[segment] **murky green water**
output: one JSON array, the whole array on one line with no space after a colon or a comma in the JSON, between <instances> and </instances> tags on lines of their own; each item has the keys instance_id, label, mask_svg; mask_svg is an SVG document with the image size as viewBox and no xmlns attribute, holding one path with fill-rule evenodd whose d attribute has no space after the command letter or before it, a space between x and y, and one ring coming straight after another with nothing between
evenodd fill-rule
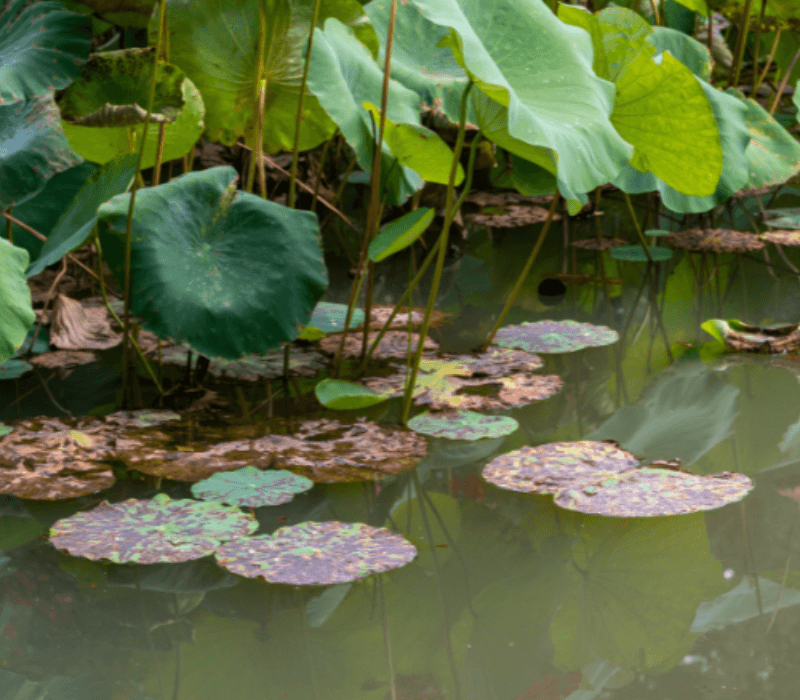
<instances>
[{"instance_id":1,"label":"murky green water","mask_svg":"<svg viewBox=\"0 0 800 700\"><path fill-rule=\"evenodd\" d=\"M683 258L668 276L663 318L675 359L671 364L657 324L651 324L645 292L634 309L639 272L609 262L609 274L624 278L621 297L594 310L589 286L548 308L536 294L541 275L534 275L507 323L569 317L624 327L630 315L627 344L548 358L545 370L560 373L566 384L560 395L510 413L522 427L508 438L478 443L435 442L417 470L425 490L424 517L408 474L387 479L378 486L357 484L319 485L290 504L255 511L265 533L294 522L333 519L393 527L417 544L419 556L404 568L354 584L300 590L235 578L208 562L140 568L138 593L134 567L105 566L59 553L38 537L53 521L74 511L72 504L3 500L0 577L0 698L243 700L438 700L591 700L796 698L800 676L800 522L800 365L782 357L712 355L697 320L715 316L716 279L698 317L691 265ZM479 478L488 459L524 445L585 438L612 438L643 458L680 460L698 475L735 470L753 478L757 487L743 501L712 512L662 518L605 518L556 509L550 497L504 492ZM465 351L482 340L524 260L533 234L524 230L495 241L477 234L459 264L450 267L445 309L460 314L459 324L441 330L442 349ZM758 323L800 321L800 282L781 270L774 279L758 261L746 260L733 282L720 316ZM544 249L539 271L561 272L560 242ZM379 279L377 294L391 297L397 290ZM391 405L375 414L391 420L398 407ZM67 382L58 396L79 395L78 389ZM730 280L727 268L721 275L720 295ZM134 483L128 495L150 495ZM169 493L186 497L186 487L176 486ZM587 271L592 257L577 259Z\"/></svg>"}]
</instances>

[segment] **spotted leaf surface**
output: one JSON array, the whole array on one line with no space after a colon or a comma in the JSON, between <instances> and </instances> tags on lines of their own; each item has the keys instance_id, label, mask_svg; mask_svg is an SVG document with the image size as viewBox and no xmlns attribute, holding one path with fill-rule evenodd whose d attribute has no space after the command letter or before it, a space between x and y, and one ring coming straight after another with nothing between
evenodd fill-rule
<instances>
[{"instance_id":1,"label":"spotted leaf surface","mask_svg":"<svg viewBox=\"0 0 800 700\"><path fill-rule=\"evenodd\" d=\"M419 341L419 335L415 333L409 334L402 331L388 331L384 336L373 354L373 358L378 359L398 358L402 359L408 356L410 347L410 353L415 352ZM362 344L362 335L358 333L350 333L345 340L343 357L356 358L361 356ZM341 335L336 334L328 336L320 341L319 346L322 351L332 355L337 354L341 341ZM426 337L423 346L424 352L431 353L438 351L439 346L433 339ZM369 332L369 344L373 343L377 337L379 331Z\"/></svg>"},{"instance_id":2,"label":"spotted leaf surface","mask_svg":"<svg viewBox=\"0 0 800 700\"><path fill-rule=\"evenodd\" d=\"M607 345L617 342L619 338L617 332L609 328L570 320L562 321L541 321L500 328L493 341L496 345L524 350L529 352L550 353L561 353L572 352L586 348Z\"/></svg>"},{"instance_id":3,"label":"spotted leaf surface","mask_svg":"<svg viewBox=\"0 0 800 700\"><path fill-rule=\"evenodd\" d=\"M745 475L726 472L704 476L656 468L643 468L616 475L609 475L594 484L566 489L555 496L555 504L570 510L616 517L644 517L682 514L715 509L740 500L754 487L751 480Z\"/></svg>"},{"instance_id":4,"label":"spotted leaf surface","mask_svg":"<svg viewBox=\"0 0 800 700\"><path fill-rule=\"evenodd\" d=\"M330 522L308 522L278 529L273 535L240 538L229 542L216 550L215 557L220 565L234 573L251 578L261 577L271 582L298 585L324 585L354 581L372 574L401 567L416 557L417 550L410 542L386 529L375 528L359 523Z\"/></svg>"},{"instance_id":5,"label":"spotted leaf surface","mask_svg":"<svg viewBox=\"0 0 800 700\"><path fill-rule=\"evenodd\" d=\"M623 472L636 466L639 461L637 457L619 448L615 443L603 441L565 441L549 443L533 447L527 446L495 458L484 467L483 476L486 480L504 489L529 493L557 493L564 489L587 483L593 483L610 473Z\"/></svg>"},{"instance_id":6,"label":"spotted leaf surface","mask_svg":"<svg viewBox=\"0 0 800 700\"><path fill-rule=\"evenodd\" d=\"M235 471L218 473L190 487L195 497L205 500L213 500L236 506L258 507L283 504L291 501L295 494L311 489L314 484L312 480L285 470L272 470L264 471L250 466Z\"/></svg>"},{"instance_id":7,"label":"spotted leaf surface","mask_svg":"<svg viewBox=\"0 0 800 700\"><path fill-rule=\"evenodd\" d=\"M116 563L135 562L145 564L161 562L183 562L211 555L223 541L251 534L259 525L252 515L243 513L239 509L211 502L201 502L188 499L172 500L165 494L159 494L150 500L129 499L115 504L105 502L89 512L81 512L56 522L50 530L50 541L57 548L67 550L70 554L96 560L109 560Z\"/></svg>"},{"instance_id":8,"label":"spotted leaf surface","mask_svg":"<svg viewBox=\"0 0 800 700\"><path fill-rule=\"evenodd\" d=\"M455 440L478 440L484 438L492 438L505 436L515 431L520 426L516 420L507 416L484 415L476 412L466 411L448 411L437 413L428 412L416 416L407 422L408 427L418 433Z\"/></svg>"}]
</instances>

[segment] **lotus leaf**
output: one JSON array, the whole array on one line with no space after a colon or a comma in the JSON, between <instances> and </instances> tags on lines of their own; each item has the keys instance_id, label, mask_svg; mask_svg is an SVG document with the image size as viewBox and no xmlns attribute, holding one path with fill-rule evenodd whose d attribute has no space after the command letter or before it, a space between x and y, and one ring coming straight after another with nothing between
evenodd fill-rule
<instances>
[{"instance_id":1,"label":"lotus leaf","mask_svg":"<svg viewBox=\"0 0 800 700\"><path fill-rule=\"evenodd\" d=\"M588 250L610 250L617 247L627 245L627 242L623 239L612 237L603 237L599 238L589 238L572 241L572 246L576 248Z\"/></svg>"},{"instance_id":2,"label":"lotus leaf","mask_svg":"<svg viewBox=\"0 0 800 700\"><path fill-rule=\"evenodd\" d=\"M749 252L762 249L765 245L756 234L726 229L705 229L695 228L671 233L665 237L665 241L670 247L694 252L703 252L724 253L733 252L738 253Z\"/></svg>"},{"instance_id":3,"label":"lotus leaf","mask_svg":"<svg viewBox=\"0 0 800 700\"><path fill-rule=\"evenodd\" d=\"M762 327L747 324L734 319L727 321L719 319L711 319L701 324L703 329L718 340L734 350L741 351L773 354L796 352L800 347L800 324L791 324L778 326Z\"/></svg>"},{"instance_id":4,"label":"lotus leaf","mask_svg":"<svg viewBox=\"0 0 800 700\"><path fill-rule=\"evenodd\" d=\"M88 19L79 14L67 11L60 3L54 2L29 3L24 0L7 0L0 8L0 105L22 101L27 98L48 93L66 87L76 78L89 55L90 49L90 25Z\"/></svg>"},{"instance_id":5,"label":"lotus leaf","mask_svg":"<svg viewBox=\"0 0 800 700\"><path fill-rule=\"evenodd\" d=\"M311 489L315 483L307 478L285 470L261 470L251 466L235 471L214 474L207 479L192 485L191 492L197 498L216 501L230 505L256 507L278 505L291 501L295 494Z\"/></svg>"},{"instance_id":6,"label":"lotus leaf","mask_svg":"<svg viewBox=\"0 0 800 700\"><path fill-rule=\"evenodd\" d=\"M391 222L382 228L370 243L368 249L369 258L374 262L378 262L412 245L427 228L433 220L436 213L434 209L427 207L419 207Z\"/></svg>"},{"instance_id":7,"label":"lotus leaf","mask_svg":"<svg viewBox=\"0 0 800 700\"><path fill-rule=\"evenodd\" d=\"M119 411L109 414L104 417L104 421L108 424L126 429L147 428L173 421L180 420L180 415L172 411L167 410L145 409L146 410Z\"/></svg>"},{"instance_id":8,"label":"lotus leaf","mask_svg":"<svg viewBox=\"0 0 800 700\"><path fill-rule=\"evenodd\" d=\"M325 302L318 302L309 321L308 326L316 328L328 333L336 333L343 331L348 305ZM356 327L364 321L364 312L360 309L354 309L351 317L350 328Z\"/></svg>"},{"instance_id":9,"label":"lotus leaf","mask_svg":"<svg viewBox=\"0 0 800 700\"><path fill-rule=\"evenodd\" d=\"M402 537L384 529L374 528L361 523L332 522L308 522L281 528L271 535L244 537L229 542L217 549L215 556L220 565L234 573L251 578L261 577L270 582L297 585L327 585L358 580L370 575L404 566L416 556L417 549Z\"/></svg>"},{"instance_id":10,"label":"lotus leaf","mask_svg":"<svg viewBox=\"0 0 800 700\"><path fill-rule=\"evenodd\" d=\"M423 434L454 440L479 440L485 438L491 438L502 437L514 432L519 426L516 420L507 416L492 416L470 411L447 411L435 413L429 412L420 414L409 420L407 424L410 429Z\"/></svg>"},{"instance_id":11,"label":"lotus leaf","mask_svg":"<svg viewBox=\"0 0 800 700\"><path fill-rule=\"evenodd\" d=\"M619 448L618 444L612 441L597 441L583 440L574 442L554 442L532 447L527 446L494 458L483 468L483 478L501 488L528 493L542 493L555 494L579 484L592 483L605 475L630 470L639 463L639 458Z\"/></svg>"},{"instance_id":12,"label":"lotus leaf","mask_svg":"<svg viewBox=\"0 0 800 700\"><path fill-rule=\"evenodd\" d=\"M91 511L81 512L58 521L51 528L50 541L56 548L65 549L74 556L81 556L94 560L109 560L119 564L133 562L144 564L163 562L185 562L212 554L222 542L250 534L259 527L253 515L232 507L212 502L199 502L188 499L172 500L166 494L160 493L150 500L129 499L115 504L104 502Z\"/></svg>"},{"instance_id":13,"label":"lotus leaf","mask_svg":"<svg viewBox=\"0 0 800 700\"><path fill-rule=\"evenodd\" d=\"M746 475L727 472L703 476L657 468L642 468L619 474L609 475L596 483L566 488L555 496L555 503L561 507L582 512L617 517L645 517L682 514L715 509L740 500L754 487L751 481Z\"/></svg>"},{"instance_id":14,"label":"lotus leaf","mask_svg":"<svg viewBox=\"0 0 800 700\"><path fill-rule=\"evenodd\" d=\"M394 309L394 306L378 305L372 305L370 312L370 328L380 328L385 324ZM408 329L409 325L409 312L408 307L402 306L395 315L390 326L391 329ZM434 309L429 320L429 327L432 328L446 324L452 315ZM424 316L425 310L420 308L412 308L410 314L411 327L416 328L420 328Z\"/></svg>"},{"instance_id":15,"label":"lotus leaf","mask_svg":"<svg viewBox=\"0 0 800 700\"><path fill-rule=\"evenodd\" d=\"M20 204L31 198L43 189L50 178L81 163L82 158L73 151L61 126L59 110L49 93L22 101L5 104L0 103L0 208Z\"/></svg>"},{"instance_id":16,"label":"lotus leaf","mask_svg":"<svg viewBox=\"0 0 800 700\"><path fill-rule=\"evenodd\" d=\"M374 359L404 358L415 351L419 340L419 335L405 333L401 331L388 331L384 336L373 354ZM362 349L362 334L350 333L345 340L343 357L360 358ZM320 341L319 346L322 351L332 355L338 352L341 341L341 335L330 335ZM433 339L426 337L423 346L425 353L437 352L439 346ZM369 332L368 343L371 345L377 337L378 331Z\"/></svg>"},{"instance_id":17,"label":"lotus leaf","mask_svg":"<svg viewBox=\"0 0 800 700\"><path fill-rule=\"evenodd\" d=\"M83 365L94 363L99 361L99 356L92 352L84 351L59 350L36 355L30 358L31 364L41 368L56 369L71 369Z\"/></svg>"},{"instance_id":18,"label":"lotus leaf","mask_svg":"<svg viewBox=\"0 0 800 700\"><path fill-rule=\"evenodd\" d=\"M378 404L388 399L388 395L376 393L368 388L356 383L338 379L324 379L315 385L315 394L322 405L335 410L356 410Z\"/></svg>"},{"instance_id":19,"label":"lotus leaf","mask_svg":"<svg viewBox=\"0 0 800 700\"><path fill-rule=\"evenodd\" d=\"M11 359L0 365L0 380L14 379L22 376L33 369L33 364L25 360L17 359Z\"/></svg>"},{"instance_id":20,"label":"lotus leaf","mask_svg":"<svg viewBox=\"0 0 800 700\"><path fill-rule=\"evenodd\" d=\"M524 350L529 352L556 353L572 352L589 347L596 347L615 343L619 338L618 333L604 326L599 326L570 320L556 321L525 322L516 326L507 326L499 329L493 342L497 345Z\"/></svg>"},{"instance_id":21,"label":"lotus leaf","mask_svg":"<svg viewBox=\"0 0 800 700\"><path fill-rule=\"evenodd\" d=\"M794 207L788 207L776 209L765 209L763 216L767 225L774 228L782 228L795 230L800 229L800 208Z\"/></svg>"},{"instance_id":22,"label":"lotus leaf","mask_svg":"<svg viewBox=\"0 0 800 700\"><path fill-rule=\"evenodd\" d=\"M759 239L765 241L773 243L777 245L800 246L800 230L773 230L759 235Z\"/></svg>"},{"instance_id":23,"label":"lotus leaf","mask_svg":"<svg viewBox=\"0 0 800 700\"><path fill-rule=\"evenodd\" d=\"M630 262L648 262L648 258L644 249L641 245L630 246L626 245L624 246L614 247L610 252L611 257L618 260ZM660 262L668 260L672 257L673 251L665 247L649 246L650 257L656 262Z\"/></svg>"},{"instance_id":24,"label":"lotus leaf","mask_svg":"<svg viewBox=\"0 0 800 700\"><path fill-rule=\"evenodd\" d=\"M262 353L298 336L328 283L314 213L294 210L235 189L236 171L230 167L217 167L185 174L165 184L143 190L137 194L131 245L132 312L144 316L143 327L164 339L187 344L202 355L236 360L249 353ZM121 284L124 276L124 242L130 195L124 194L113 198L99 209L104 253Z\"/></svg>"}]
</instances>

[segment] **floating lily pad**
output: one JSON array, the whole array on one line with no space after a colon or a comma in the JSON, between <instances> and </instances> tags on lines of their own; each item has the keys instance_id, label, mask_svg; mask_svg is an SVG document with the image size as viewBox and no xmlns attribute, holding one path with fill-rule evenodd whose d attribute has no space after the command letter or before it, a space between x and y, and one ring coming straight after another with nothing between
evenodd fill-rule
<instances>
[{"instance_id":1,"label":"floating lily pad","mask_svg":"<svg viewBox=\"0 0 800 700\"><path fill-rule=\"evenodd\" d=\"M244 513L236 508L212 502L200 502L189 499L173 500L162 493L149 500L130 499L114 504L104 502L93 510L76 514L58 521L51 528L50 541L57 548L67 550L70 554L96 560L104 559L119 563L134 562L144 564L163 562L182 562L200 558L214 552L223 541L247 535L255 531L259 525L252 514Z\"/></svg>"},{"instance_id":2,"label":"floating lily pad","mask_svg":"<svg viewBox=\"0 0 800 700\"><path fill-rule=\"evenodd\" d=\"M585 440L572 442L567 441L549 443L533 447L527 446L497 457L484 466L482 476L488 481L504 489L527 493L554 494L578 484L593 483L606 474L627 471L636 466L640 460L611 441L592 441Z\"/></svg>"},{"instance_id":3,"label":"floating lily pad","mask_svg":"<svg viewBox=\"0 0 800 700\"><path fill-rule=\"evenodd\" d=\"M14 430L15 429L11 426L5 425L4 423L0 422L0 437L6 435Z\"/></svg>"},{"instance_id":4,"label":"floating lily pad","mask_svg":"<svg viewBox=\"0 0 800 700\"><path fill-rule=\"evenodd\" d=\"M133 429L150 427L173 421L180 420L181 416L173 411L167 410L155 410L144 410L120 411L106 415L103 419L106 423L125 428Z\"/></svg>"},{"instance_id":5,"label":"floating lily pad","mask_svg":"<svg viewBox=\"0 0 800 700\"><path fill-rule=\"evenodd\" d=\"M715 509L740 500L754 487L751 480L745 475L726 472L703 476L657 468L642 468L619 474L608 475L597 483L565 489L555 496L555 503L564 508L577 511L615 517L645 517L682 514Z\"/></svg>"},{"instance_id":6,"label":"floating lily pad","mask_svg":"<svg viewBox=\"0 0 800 700\"><path fill-rule=\"evenodd\" d=\"M399 331L388 331L384 336L373 354L373 358L378 359L398 358L403 360L409 353L409 334ZM356 358L361 356L362 344L362 335L358 333L349 333L345 341L343 356L349 358ZM319 344L320 350L334 356L338 351L341 341L341 335L331 335L322 339ZM439 346L433 339L426 337L423 347L425 352L432 353L438 351ZM419 342L419 334L411 334L410 347L414 353ZM373 343L379 332L369 332L369 344Z\"/></svg>"},{"instance_id":7,"label":"floating lily pad","mask_svg":"<svg viewBox=\"0 0 800 700\"><path fill-rule=\"evenodd\" d=\"M800 347L800 324L792 324L768 327L761 327L750 325L734 319L728 321L720 319L710 319L702 324L703 330L733 349L739 351L773 354L796 352Z\"/></svg>"},{"instance_id":8,"label":"floating lily pad","mask_svg":"<svg viewBox=\"0 0 800 700\"><path fill-rule=\"evenodd\" d=\"M576 248L590 250L608 250L622 246L626 246L628 242L623 239L612 237L607 237L595 238L597 237L577 240L572 242L572 246Z\"/></svg>"},{"instance_id":9,"label":"floating lily pad","mask_svg":"<svg viewBox=\"0 0 800 700\"><path fill-rule=\"evenodd\" d=\"M788 208L774 209L766 209L763 214L766 224L771 227L781 229L800 229L800 208L793 207Z\"/></svg>"},{"instance_id":10,"label":"floating lily pad","mask_svg":"<svg viewBox=\"0 0 800 700\"><path fill-rule=\"evenodd\" d=\"M763 233L759 235L759 240L770 242L779 245L796 246L800 246L800 230L776 230Z\"/></svg>"},{"instance_id":11,"label":"floating lily pad","mask_svg":"<svg viewBox=\"0 0 800 700\"><path fill-rule=\"evenodd\" d=\"M372 305L370 312L370 327L373 329L379 329L385 324L394 308L393 306L383 305ZM409 314L408 307L400 307L391 324L389 329L407 329L409 324ZM429 328L438 327L447 323L452 315L434 309L429 321ZM411 324L413 328L420 328L424 316L425 310L420 308L413 308L410 313L411 319Z\"/></svg>"},{"instance_id":12,"label":"floating lily pad","mask_svg":"<svg viewBox=\"0 0 800 700\"><path fill-rule=\"evenodd\" d=\"M12 494L21 498L41 500L55 500L91 494L110 487L116 481L109 464L104 462L111 450L111 435L98 423L89 419L81 419L68 424L56 419L46 418L19 421L15 423L13 431L0 439L0 493Z\"/></svg>"},{"instance_id":13,"label":"floating lily pad","mask_svg":"<svg viewBox=\"0 0 800 700\"><path fill-rule=\"evenodd\" d=\"M307 478L285 470L270 470L264 471L248 465L242 469L232 472L217 473L207 479L192 485L191 492L198 499L213 500L232 505L254 507L278 505L291 501L295 494L311 489L315 483Z\"/></svg>"},{"instance_id":14,"label":"floating lily pad","mask_svg":"<svg viewBox=\"0 0 800 700\"><path fill-rule=\"evenodd\" d=\"M552 353L561 353L572 352L586 348L612 344L620 339L617 332L604 326L600 326L569 320L562 321L543 321L503 327L499 329L493 341L496 345L524 350L529 352Z\"/></svg>"},{"instance_id":15,"label":"floating lily pad","mask_svg":"<svg viewBox=\"0 0 800 700\"><path fill-rule=\"evenodd\" d=\"M344 380L327 378L317 383L315 387L315 394L322 405L335 410L356 410L372 406L387 400L389 396L377 393L360 384Z\"/></svg>"},{"instance_id":16,"label":"floating lily pad","mask_svg":"<svg viewBox=\"0 0 800 700\"><path fill-rule=\"evenodd\" d=\"M664 237L665 242L673 248L682 249L691 252L735 253L749 252L762 249L765 244L754 234L732 230L722 229L702 229L696 228L678 232L674 232Z\"/></svg>"},{"instance_id":17,"label":"floating lily pad","mask_svg":"<svg viewBox=\"0 0 800 700\"><path fill-rule=\"evenodd\" d=\"M410 429L423 434L455 440L477 440L485 438L491 438L502 437L515 431L520 426L516 420L507 416L486 415L470 411L447 411L434 413L428 412L416 416L409 420L407 424Z\"/></svg>"},{"instance_id":18,"label":"floating lily pad","mask_svg":"<svg viewBox=\"0 0 800 700\"><path fill-rule=\"evenodd\" d=\"M614 248L610 253L611 257L617 260L632 262L647 263L648 259L643 246L639 245L626 245ZM673 253L671 249L659 246L649 246L650 257L656 262L660 262L668 260L672 257Z\"/></svg>"},{"instance_id":19,"label":"floating lily pad","mask_svg":"<svg viewBox=\"0 0 800 700\"><path fill-rule=\"evenodd\" d=\"M435 410L446 409L495 411L524 405L548 398L560 390L563 383L557 375L534 375L530 373L543 366L541 359L534 354L502 348L491 348L488 352L477 355L446 356L440 359L422 358L414 389L414 404L427 405ZM401 369L393 375L365 379L363 384L378 394L393 397L402 395L406 384L406 369Z\"/></svg>"},{"instance_id":20,"label":"floating lily pad","mask_svg":"<svg viewBox=\"0 0 800 700\"><path fill-rule=\"evenodd\" d=\"M137 471L160 477L193 482L201 481L218 472L229 472L249 465L259 468L287 469L321 483L345 481L378 480L389 474L396 474L411 468L427 454L427 441L413 432L390 426L382 426L361 417L350 423L325 419L305 421L290 435L271 434L261 438L224 442L193 452L172 452L165 447L142 450L140 442L131 441L130 445L118 444L115 456Z\"/></svg>"},{"instance_id":21,"label":"floating lily pad","mask_svg":"<svg viewBox=\"0 0 800 700\"><path fill-rule=\"evenodd\" d=\"M220 565L234 573L251 578L261 577L271 582L295 585L325 585L354 581L376 573L401 567L416 557L417 549L401 536L384 529L374 528L361 523L334 522L308 522L281 528L271 535L244 537L229 542L217 549L215 556Z\"/></svg>"},{"instance_id":22,"label":"floating lily pad","mask_svg":"<svg viewBox=\"0 0 800 700\"><path fill-rule=\"evenodd\" d=\"M307 325L310 327L316 328L326 333L339 333L343 330L348 307L344 304L340 304L325 302L318 302ZM360 309L354 309L349 326L351 329L356 327L364 321L364 312Z\"/></svg>"},{"instance_id":23,"label":"floating lily pad","mask_svg":"<svg viewBox=\"0 0 800 700\"><path fill-rule=\"evenodd\" d=\"M517 204L508 204L510 205L485 207L478 213L465 214L463 217L465 222L477 224L489 227L504 228L515 228L534 225L545 222L548 216L548 211L545 207ZM556 221L562 218L555 212L551 220Z\"/></svg>"},{"instance_id":24,"label":"floating lily pad","mask_svg":"<svg viewBox=\"0 0 800 700\"><path fill-rule=\"evenodd\" d=\"M28 372L33 370L33 366L29 361L18 359L10 359L0 365L0 380L14 379L24 375Z\"/></svg>"},{"instance_id":25,"label":"floating lily pad","mask_svg":"<svg viewBox=\"0 0 800 700\"><path fill-rule=\"evenodd\" d=\"M50 369L71 369L83 365L90 364L99 360L99 357L93 352L88 351L66 350L55 350L57 351L46 352L30 357L30 363L39 367Z\"/></svg>"}]
</instances>

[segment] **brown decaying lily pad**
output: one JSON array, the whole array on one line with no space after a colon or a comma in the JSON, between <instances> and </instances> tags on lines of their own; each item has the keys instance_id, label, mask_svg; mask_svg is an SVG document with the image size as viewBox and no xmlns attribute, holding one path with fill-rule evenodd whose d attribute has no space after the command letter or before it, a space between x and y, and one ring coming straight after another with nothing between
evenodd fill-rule
<instances>
[{"instance_id":1,"label":"brown decaying lily pad","mask_svg":"<svg viewBox=\"0 0 800 700\"><path fill-rule=\"evenodd\" d=\"M404 358L409 354L409 335L401 331L388 331L384 336L373 354L373 358L377 359ZM362 344L362 333L348 333L345 342L343 356L349 358L356 358L361 356ZM341 340L341 334L332 334L320 340L319 346L322 351L332 355L337 354ZM426 337L423 347L425 352L432 353L438 351L439 346L432 338ZM419 342L419 334L411 334L411 351L414 352ZM377 336L379 331L369 332L369 344L373 343Z\"/></svg>"},{"instance_id":2,"label":"brown decaying lily pad","mask_svg":"<svg viewBox=\"0 0 800 700\"><path fill-rule=\"evenodd\" d=\"M727 472L703 476L677 471L649 468L642 468L619 474L609 475L597 483L565 489L555 496L554 502L563 508L583 512L615 517L644 517L674 515L714 509L742 499L753 487L752 481L745 475Z\"/></svg>"},{"instance_id":3,"label":"brown decaying lily pad","mask_svg":"<svg viewBox=\"0 0 800 700\"><path fill-rule=\"evenodd\" d=\"M619 448L618 444L612 441L585 441L569 441L549 443L533 447L527 446L495 458L484 467L482 474L484 479L502 488L527 493L554 494L578 484L595 481L604 474L628 471L641 461L630 453Z\"/></svg>"},{"instance_id":4,"label":"brown decaying lily pad","mask_svg":"<svg viewBox=\"0 0 800 700\"><path fill-rule=\"evenodd\" d=\"M360 523L308 522L277 529L272 535L245 537L227 542L216 550L215 557L219 564L233 573L250 578L261 577L271 582L295 585L327 585L358 580L372 574L401 567L411 561L417 554L416 548L403 537L382 528L376 528Z\"/></svg>"},{"instance_id":5,"label":"brown decaying lily pad","mask_svg":"<svg viewBox=\"0 0 800 700\"><path fill-rule=\"evenodd\" d=\"M738 253L749 252L762 249L765 244L756 234L725 229L704 229L696 228L672 233L664 237L664 241L672 248L681 249L691 252L722 253L734 252Z\"/></svg>"},{"instance_id":6,"label":"brown decaying lily pad","mask_svg":"<svg viewBox=\"0 0 800 700\"><path fill-rule=\"evenodd\" d=\"M118 563L135 562L145 564L164 562L185 562L212 554L223 541L245 536L258 529L258 523L252 513L245 513L237 508L214 502L206 502L187 499L173 500L162 493L149 500L130 499L114 504L104 502L91 511L81 512L58 521L52 526L50 540L56 548L65 549L74 555L96 560L106 559Z\"/></svg>"},{"instance_id":7,"label":"brown decaying lily pad","mask_svg":"<svg viewBox=\"0 0 800 700\"><path fill-rule=\"evenodd\" d=\"M125 443L118 441L117 454L129 467L154 476L192 482L202 481L217 472L232 471L250 465L260 468L286 469L321 483L367 480L379 480L389 474L396 474L411 468L427 453L427 441L411 431L370 422L363 417L348 423L326 419L304 421L292 435L268 435L258 439L223 442L197 452L172 452L165 449L150 448L142 453L136 440Z\"/></svg>"},{"instance_id":8,"label":"brown decaying lily pad","mask_svg":"<svg viewBox=\"0 0 800 700\"><path fill-rule=\"evenodd\" d=\"M792 324L771 328L755 326L736 321L735 328L729 324L725 331L724 338L725 344L735 350L740 351L773 354L793 353L800 350L800 324Z\"/></svg>"},{"instance_id":9,"label":"brown decaying lily pad","mask_svg":"<svg viewBox=\"0 0 800 700\"><path fill-rule=\"evenodd\" d=\"M29 362L39 367L49 369L68 369L98 361L98 357L94 352L86 351L58 350L34 355L29 358Z\"/></svg>"},{"instance_id":10,"label":"brown decaying lily pad","mask_svg":"<svg viewBox=\"0 0 800 700\"><path fill-rule=\"evenodd\" d=\"M550 205L552 201L552 195L548 195L529 197L514 191L491 192L483 191L474 191L467 196L465 201L469 204L474 204L482 207L487 206L503 207L512 204L520 204L522 203Z\"/></svg>"},{"instance_id":11,"label":"brown decaying lily pad","mask_svg":"<svg viewBox=\"0 0 800 700\"><path fill-rule=\"evenodd\" d=\"M52 500L77 497L98 492L111 486L115 481L110 465L103 461L110 453L112 441L107 429L94 419L79 419L66 423L54 418L41 418L14 422L14 430L0 438L0 493L11 494L25 499Z\"/></svg>"},{"instance_id":12,"label":"brown decaying lily pad","mask_svg":"<svg viewBox=\"0 0 800 700\"><path fill-rule=\"evenodd\" d=\"M628 245L628 242L622 239L614 237L604 237L598 238L594 237L577 240L572 242L572 246L576 248L588 250L607 250L622 246Z\"/></svg>"},{"instance_id":13,"label":"brown decaying lily pad","mask_svg":"<svg viewBox=\"0 0 800 700\"><path fill-rule=\"evenodd\" d=\"M800 231L796 230L775 230L760 234L759 237L762 241L770 242L778 245L795 246L800 246Z\"/></svg>"},{"instance_id":14,"label":"brown decaying lily pad","mask_svg":"<svg viewBox=\"0 0 800 700\"><path fill-rule=\"evenodd\" d=\"M59 294L50 326L50 343L59 349L70 350L83 350L106 349L114 347L122 342L122 334L114 332L110 325L110 317L105 307L87 305Z\"/></svg>"},{"instance_id":15,"label":"brown decaying lily pad","mask_svg":"<svg viewBox=\"0 0 800 700\"><path fill-rule=\"evenodd\" d=\"M519 204L512 204L499 207L488 207L478 213L464 214L463 219L467 222L490 227L503 228L515 228L542 223L548 218L548 211L545 207ZM556 221L562 217L555 212L551 220Z\"/></svg>"}]
</instances>

